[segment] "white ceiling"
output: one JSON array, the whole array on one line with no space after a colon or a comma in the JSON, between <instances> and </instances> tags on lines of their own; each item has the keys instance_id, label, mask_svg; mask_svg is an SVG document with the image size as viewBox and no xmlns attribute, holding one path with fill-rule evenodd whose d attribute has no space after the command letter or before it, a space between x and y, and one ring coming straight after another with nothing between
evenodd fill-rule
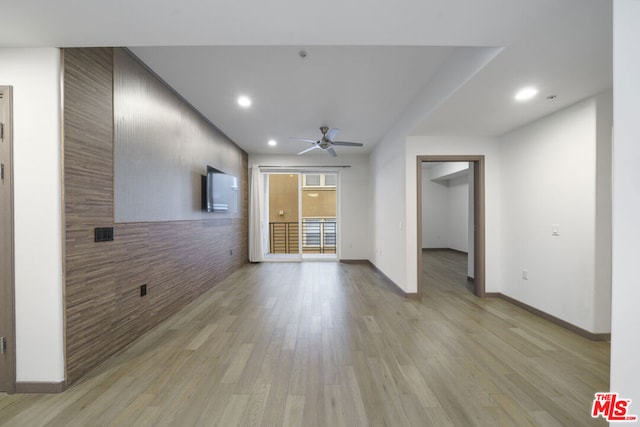
<instances>
[{"instance_id":1,"label":"white ceiling","mask_svg":"<svg viewBox=\"0 0 640 427\"><path fill-rule=\"evenodd\" d=\"M274 152L295 153L309 147L307 143L291 140L290 136L317 139L321 136L319 126L324 125L341 128L336 139L361 142L368 148L384 134L415 95L415 87L422 87L448 56L453 48L417 47L312 46L304 49L308 54L303 60L298 54L301 49L297 47L159 47L131 48L133 52L239 145L253 153L265 153ZM253 98L253 106L245 110L236 105L237 94L245 94ZM271 137L279 143L275 150L266 144ZM338 147L337 152L361 150L356 148Z\"/></svg>"},{"instance_id":2,"label":"white ceiling","mask_svg":"<svg viewBox=\"0 0 640 427\"><path fill-rule=\"evenodd\" d=\"M402 130L406 134L464 134L499 135L611 86L611 0L403 0L395 1L369 0L312 2L301 0L203 2L199 0L76 1L72 0L45 1L23 0L2 4L3 24L0 28L0 46L126 46L239 145L250 153L294 153L306 147L304 143L288 140L288 136L318 138L321 124L342 128L337 139L364 142L365 148L338 147L338 153L367 152L408 115L414 120ZM516 105L512 99L515 89L526 84L536 84L542 91L532 103ZM479 50L467 47L505 47L492 61L479 63L474 59ZM252 96L254 104L248 111L237 108L234 98L241 93ZM460 74L460 84L449 87L439 84L443 74ZM428 104L416 101L438 91L438 101ZM454 68L466 54L468 70ZM265 145L270 137L279 140L276 148ZM304 60L297 55L302 48L309 53ZM550 94L558 95L554 102L544 100Z\"/></svg>"}]
</instances>

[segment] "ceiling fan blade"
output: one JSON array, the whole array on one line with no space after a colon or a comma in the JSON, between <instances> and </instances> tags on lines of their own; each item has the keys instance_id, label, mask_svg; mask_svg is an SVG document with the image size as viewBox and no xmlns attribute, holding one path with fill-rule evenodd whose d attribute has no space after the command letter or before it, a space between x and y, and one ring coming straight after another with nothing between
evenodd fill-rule
<instances>
[{"instance_id":1,"label":"ceiling fan blade","mask_svg":"<svg viewBox=\"0 0 640 427\"><path fill-rule=\"evenodd\" d=\"M320 147L316 144L315 144L309 148L306 149L296 154L299 155L304 154L317 148L319 148Z\"/></svg>"},{"instance_id":2,"label":"ceiling fan blade","mask_svg":"<svg viewBox=\"0 0 640 427\"><path fill-rule=\"evenodd\" d=\"M364 145L361 143L350 142L342 141L333 141L332 143L333 145L342 146L349 146L360 147Z\"/></svg>"},{"instance_id":3,"label":"ceiling fan blade","mask_svg":"<svg viewBox=\"0 0 640 427\"><path fill-rule=\"evenodd\" d=\"M318 141L316 140L303 138L293 137L289 137L289 139L294 140L300 141L304 142L315 143Z\"/></svg>"},{"instance_id":4,"label":"ceiling fan blade","mask_svg":"<svg viewBox=\"0 0 640 427\"><path fill-rule=\"evenodd\" d=\"M337 153L335 151L332 147L329 147L324 150L327 151L333 158L337 157Z\"/></svg>"},{"instance_id":5,"label":"ceiling fan blade","mask_svg":"<svg viewBox=\"0 0 640 427\"><path fill-rule=\"evenodd\" d=\"M333 141L333 139L337 134L339 130L338 128L332 128L327 132L325 136L325 140L332 141Z\"/></svg>"}]
</instances>

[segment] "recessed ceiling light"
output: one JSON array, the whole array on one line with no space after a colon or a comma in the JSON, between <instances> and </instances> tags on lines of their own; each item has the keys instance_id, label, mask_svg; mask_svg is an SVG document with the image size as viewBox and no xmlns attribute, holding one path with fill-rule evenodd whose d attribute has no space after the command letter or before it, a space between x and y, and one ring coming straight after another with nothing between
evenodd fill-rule
<instances>
[{"instance_id":1,"label":"recessed ceiling light","mask_svg":"<svg viewBox=\"0 0 640 427\"><path fill-rule=\"evenodd\" d=\"M246 96L239 96L237 100L238 104L239 105L244 108L247 108L251 106L252 102L250 98Z\"/></svg>"},{"instance_id":2,"label":"recessed ceiling light","mask_svg":"<svg viewBox=\"0 0 640 427\"><path fill-rule=\"evenodd\" d=\"M518 91L515 96L515 100L520 101L524 101L532 99L538 93L538 89L537 89L533 87L527 87Z\"/></svg>"},{"instance_id":3,"label":"recessed ceiling light","mask_svg":"<svg viewBox=\"0 0 640 427\"><path fill-rule=\"evenodd\" d=\"M268 141L268 145L271 146L276 146L277 144L278 143L274 140L272 139Z\"/></svg>"}]
</instances>

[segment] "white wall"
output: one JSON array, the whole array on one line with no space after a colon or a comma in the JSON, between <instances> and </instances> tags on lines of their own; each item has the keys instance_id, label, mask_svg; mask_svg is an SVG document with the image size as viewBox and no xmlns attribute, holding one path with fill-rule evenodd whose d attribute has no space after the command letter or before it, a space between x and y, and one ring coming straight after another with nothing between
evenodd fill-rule
<instances>
[{"instance_id":1,"label":"white wall","mask_svg":"<svg viewBox=\"0 0 640 427\"><path fill-rule=\"evenodd\" d=\"M336 168L340 176L338 192L339 226L339 259L356 260L366 260L370 258L371 241L370 236L369 181L370 177L369 168L369 159L367 155L345 155L341 154L336 158L332 158L324 153L318 153L322 155L292 156L270 155L249 155L249 165L285 166L348 165L348 168Z\"/></svg>"},{"instance_id":2,"label":"white wall","mask_svg":"<svg viewBox=\"0 0 640 427\"><path fill-rule=\"evenodd\" d=\"M608 317L609 313L596 313L594 297L596 288L595 274L596 256L596 128L597 98L591 98L501 137L502 161L502 293L591 332L609 332L596 329L596 315ZM559 236L552 236L552 228L554 224L559 226ZM528 271L528 280L522 279L523 269Z\"/></svg>"},{"instance_id":3,"label":"white wall","mask_svg":"<svg viewBox=\"0 0 640 427\"><path fill-rule=\"evenodd\" d=\"M417 291L417 258L418 254L417 245L417 156L422 155L485 155L485 223L486 235L485 242L486 264L485 288L486 292L500 292L500 284L500 159L499 146L496 139L479 137L437 136L411 136L406 139L404 156L405 190L401 200L406 206L405 215L406 231L401 234L393 234L390 229L386 230L388 238L393 239L395 244L404 245L404 252L408 255L400 261L404 266L402 289L406 292L413 293Z\"/></svg>"},{"instance_id":4,"label":"white wall","mask_svg":"<svg viewBox=\"0 0 640 427\"><path fill-rule=\"evenodd\" d=\"M613 225L612 248L613 252L612 273L612 312L611 377L610 390L620 393L620 398L633 399L629 413L640 416L640 343L638 336L640 321L638 306L640 299L640 287L638 283L638 269L640 233L640 200L638 196L638 186L640 182L640 169L638 165L640 157L640 122L637 115L640 110L640 46L637 41L640 37L640 3L636 0L614 0L614 53L613 57L614 83L614 120L615 126L613 150Z\"/></svg>"},{"instance_id":5,"label":"white wall","mask_svg":"<svg viewBox=\"0 0 640 427\"><path fill-rule=\"evenodd\" d=\"M449 180L457 176L463 175L467 173L469 168L469 162L436 162L433 167L428 168L428 172L430 179L435 180Z\"/></svg>"},{"instance_id":6,"label":"white wall","mask_svg":"<svg viewBox=\"0 0 640 427\"><path fill-rule=\"evenodd\" d=\"M372 186L371 200L369 205L372 215L372 247L371 262L399 287L406 292L416 292L415 287L411 288L407 284L406 264L407 260L406 241L406 197L404 190L406 185L405 170L404 141L388 141L379 145L370 157L370 178ZM413 245L411 253L417 253L417 246ZM414 187L417 178L414 173ZM417 233L417 227L414 227L414 233Z\"/></svg>"},{"instance_id":7,"label":"white wall","mask_svg":"<svg viewBox=\"0 0 640 427\"><path fill-rule=\"evenodd\" d=\"M596 133L597 137L596 158L596 248L595 279L596 285L594 298L595 312L596 312L594 330L607 332L611 332L611 260L612 206L612 134L613 112L613 94L611 88L603 93L599 94L596 99Z\"/></svg>"},{"instance_id":8,"label":"white wall","mask_svg":"<svg viewBox=\"0 0 640 427\"><path fill-rule=\"evenodd\" d=\"M469 200L468 195L469 191L468 176L464 175L455 178L449 181L449 198L448 202L449 222L448 226L449 242L449 248L464 252L468 252L468 247L469 239L468 232Z\"/></svg>"},{"instance_id":9,"label":"white wall","mask_svg":"<svg viewBox=\"0 0 640 427\"><path fill-rule=\"evenodd\" d=\"M422 182L422 248L445 248L449 247L449 237L448 233L449 229L448 213L449 207L449 189L447 181L435 182L431 180L427 169L423 165Z\"/></svg>"},{"instance_id":10,"label":"white wall","mask_svg":"<svg viewBox=\"0 0 640 427\"><path fill-rule=\"evenodd\" d=\"M436 168L427 168L423 166L422 183L422 248L449 248L468 253L469 238L468 234L469 222L469 192L468 175L461 175L454 178L434 181L429 171ZM466 171L469 167L465 162Z\"/></svg>"},{"instance_id":11,"label":"white wall","mask_svg":"<svg viewBox=\"0 0 640 427\"><path fill-rule=\"evenodd\" d=\"M58 48L40 49L0 49L0 84L13 86L14 154L15 287L17 382L58 382L64 380L61 230L62 226L61 211L60 108L60 54Z\"/></svg>"}]
</instances>

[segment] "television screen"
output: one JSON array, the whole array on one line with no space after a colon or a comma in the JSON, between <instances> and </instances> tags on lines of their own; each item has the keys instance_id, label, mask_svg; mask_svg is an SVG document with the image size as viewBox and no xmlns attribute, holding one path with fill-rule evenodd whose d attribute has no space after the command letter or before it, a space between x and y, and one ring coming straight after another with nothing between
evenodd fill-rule
<instances>
[{"instance_id":1,"label":"television screen","mask_svg":"<svg viewBox=\"0 0 640 427\"><path fill-rule=\"evenodd\" d=\"M210 166L207 166L207 175L203 177L203 194L202 201L203 209L209 212L238 213L238 181L236 177L224 173Z\"/></svg>"}]
</instances>

